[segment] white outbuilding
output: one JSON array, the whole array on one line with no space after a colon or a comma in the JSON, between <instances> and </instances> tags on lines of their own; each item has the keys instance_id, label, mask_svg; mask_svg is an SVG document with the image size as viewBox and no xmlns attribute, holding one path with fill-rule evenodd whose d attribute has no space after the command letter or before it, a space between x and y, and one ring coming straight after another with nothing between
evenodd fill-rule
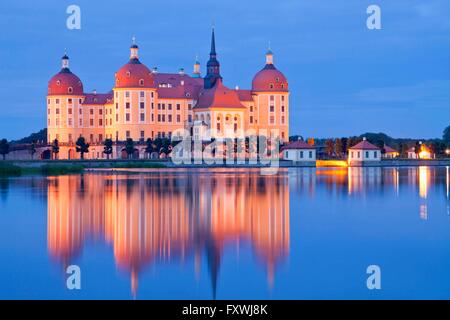
<instances>
[{"instance_id":1,"label":"white outbuilding","mask_svg":"<svg viewBox=\"0 0 450 320\"><path fill-rule=\"evenodd\" d=\"M302 140L298 140L289 144L282 148L282 156L284 160L289 160L297 162L307 162L316 161L316 148L312 145L310 145Z\"/></svg>"},{"instance_id":2,"label":"white outbuilding","mask_svg":"<svg viewBox=\"0 0 450 320\"><path fill-rule=\"evenodd\" d=\"M363 164L365 162L374 162L381 161L381 149L374 145L370 143L363 137L363 140L354 146L349 148L348 157L348 163L350 166L353 165Z\"/></svg>"}]
</instances>

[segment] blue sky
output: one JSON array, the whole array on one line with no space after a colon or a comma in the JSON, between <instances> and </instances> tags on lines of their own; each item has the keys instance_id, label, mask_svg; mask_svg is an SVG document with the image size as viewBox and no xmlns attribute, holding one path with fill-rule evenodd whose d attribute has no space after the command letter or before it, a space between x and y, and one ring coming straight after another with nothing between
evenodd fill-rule
<instances>
[{"instance_id":1,"label":"blue sky","mask_svg":"<svg viewBox=\"0 0 450 320\"><path fill-rule=\"evenodd\" d=\"M270 40L275 56L275 64L288 78L291 92L290 117L290 133L316 137L347 136L369 131L386 133L396 137L430 138L441 137L443 129L450 124L450 2L443 0L397 0L393 1L371 0L308 0L186 1L155 0L149 1L32 1L2 0L0 4L0 89L0 137L11 139L19 138L46 126L45 101L47 82L60 68L60 59L66 47L71 59L71 69L83 80L85 91L108 91L113 87L115 73L128 59L131 36L136 35L142 61L149 67L157 66L161 72L176 72L181 66L190 72L197 53L204 72L209 48L211 22L215 20L217 49L225 84L232 87L250 88L252 77L264 65L264 54ZM367 30L366 25L366 8L371 4L378 4L382 11L382 30ZM71 3L81 6L82 20L81 30L67 30L66 25L66 9Z\"/></svg>"}]
</instances>

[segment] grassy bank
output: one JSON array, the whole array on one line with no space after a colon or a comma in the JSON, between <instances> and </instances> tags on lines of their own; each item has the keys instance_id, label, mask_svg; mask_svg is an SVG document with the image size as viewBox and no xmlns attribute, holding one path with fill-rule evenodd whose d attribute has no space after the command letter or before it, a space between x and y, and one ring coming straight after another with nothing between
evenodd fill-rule
<instances>
[{"instance_id":1,"label":"grassy bank","mask_svg":"<svg viewBox=\"0 0 450 320\"><path fill-rule=\"evenodd\" d=\"M76 173L80 173L84 171L84 167L80 165L70 165L52 164L48 164L40 166L32 167L23 167L16 165L8 163L0 163L0 176L18 176L28 174L57 175L71 174Z\"/></svg>"}]
</instances>

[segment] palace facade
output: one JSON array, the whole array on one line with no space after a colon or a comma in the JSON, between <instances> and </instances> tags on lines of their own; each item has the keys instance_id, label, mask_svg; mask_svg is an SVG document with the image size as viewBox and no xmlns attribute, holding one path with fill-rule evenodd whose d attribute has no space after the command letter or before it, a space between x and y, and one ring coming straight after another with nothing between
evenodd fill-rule
<instances>
[{"instance_id":1,"label":"palace facade","mask_svg":"<svg viewBox=\"0 0 450 320\"><path fill-rule=\"evenodd\" d=\"M159 73L156 67L151 70L139 60L139 49L134 40L130 50L130 60L115 73L115 85L109 93L85 93L82 81L69 68L69 57L65 54L62 58L62 69L48 82L47 111L48 144L57 139L60 145L59 158L76 158L80 156L75 152L75 141L82 135L91 146L90 151L85 158L104 158L102 145L105 139L112 139L117 145L129 138L142 142L148 138L171 138L178 128L191 131L194 125L201 124L202 130L209 129L208 137L217 139L249 136L249 129L253 135L275 136L287 142L289 135L289 91L287 78L275 67L271 50L267 51L265 65L253 78L251 89L232 89L225 86L220 71L220 64L217 58L214 29L212 33L210 54L205 77L201 76L200 63L196 60L192 75L186 74L183 69L176 73ZM117 149L112 156L119 156Z\"/></svg>"}]
</instances>

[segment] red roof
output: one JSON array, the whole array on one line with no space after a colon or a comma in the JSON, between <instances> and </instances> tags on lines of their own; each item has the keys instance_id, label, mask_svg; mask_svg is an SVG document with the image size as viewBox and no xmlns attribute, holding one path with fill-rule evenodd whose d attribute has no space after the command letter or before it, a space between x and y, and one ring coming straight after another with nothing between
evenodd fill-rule
<instances>
[{"instance_id":1,"label":"red roof","mask_svg":"<svg viewBox=\"0 0 450 320\"><path fill-rule=\"evenodd\" d=\"M240 101L253 101L252 95L252 91L250 90L236 90L236 91L238 94Z\"/></svg>"},{"instance_id":2,"label":"red roof","mask_svg":"<svg viewBox=\"0 0 450 320\"><path fill-rule=\"evenodd\" d=\"M252 84L252 91L272 91L281 92L279 91L288 92L288 83L286 77L278 70L271 64L267 64L262 70L257 73L253 79Z\"/></svg>"},{"instance_id":3,"label":"red roof","mask_svg":"<svg viewBox=\"0 0 450 320\"><path fill-rule=\"evenodd\" d=\"M218 79L214 87L210 89L206 89L201 91L195 108L245 108L242 104L236 91L228 88L222 84L221 79Z\"/></svg>"},{"instance_id":4,"label":"red roof","mask_svg":"<svg viewBox=\"0 0 450 320\"><path fill-rule=\"evenodd\" d=\"M153 75L155 82L156 86L158 86L170 84L170 86L175 87L180 86L184 81L184 85L189 85L203 87L203 78L194 78L186 74L172 73L156 73Z\"/></svg>"},{"instance_id":5,"label":"red roof","mask_svg":"<svg viewBox=\"0 0 450 320\"><path fill-rule=\"evenodd\" d=\"M130 59L130 61L118 70L115 76L116 80L115 85L116 88L140 88L138 87L147 88L155 88L155 83L153 75L149 69L137 59Z\"/></svg>"},{"instance_id":6,"label":"red roof","mask_svg":"<svg viewBox=\"0 0 450 320\"><path fill-rule=\"evenodd\" d=\"M102 105L113 102L113 94L111 91L110 93L104 94L95 93L85 94L85 97L83 103L85 105Z\"/></svg>"},{"instance_id":7,"label":"red roof","mask_svg":"<svg viewBox=\"0 0 450 320\"><path fill-rule=\"evenodd\" d=\"M57 74L52 77L48 83L48 95L83 95L83 85L80 79L67 68L63 69Z\"/></svg>"},{"instance_id":8,"label":"red roof","mask_svg":"<svg viewBox=\"0 0 450 320\"><path fill-rule=\"evenodd\" d=\"M315 146L309 144L301 140L299 140L294 142L293 142L283 147L282 150L289 149L315 149Z\"/></svg>"},{"instance_id":9,"label":"red roof","mask_svg":"<svg viewBox=\"0 0 450 320\"><path fill-rule=\"evenodd\" d=\"M349 148L349 149L356 150L379 150L381 149L365 140L363 140L354 146Z\"/></svg>"},{"instance_id":10,"label":"red roof","mask_svg":"<svg viewBox=\"0 0 450 320\"><path fill-rule=\"evenodd\" d=\"M384 147L385 152L388 153L398 153L398 151L386 145Z\"/></svg>"}]
</instances>

